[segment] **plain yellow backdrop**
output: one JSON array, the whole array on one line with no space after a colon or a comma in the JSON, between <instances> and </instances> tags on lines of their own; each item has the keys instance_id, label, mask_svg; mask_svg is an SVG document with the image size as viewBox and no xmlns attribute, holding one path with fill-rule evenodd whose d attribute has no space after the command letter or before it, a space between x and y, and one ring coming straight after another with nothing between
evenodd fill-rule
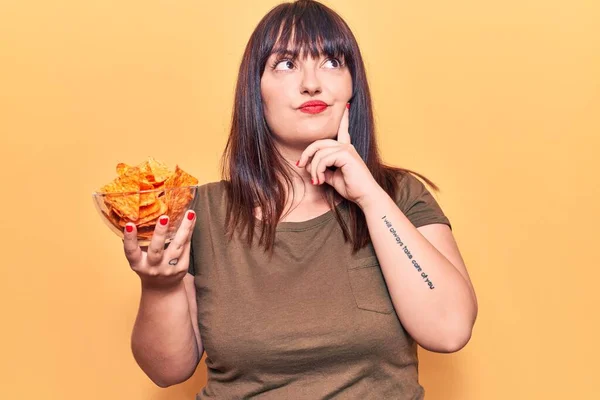
<instances>
[{"instance_id":1,"label":"plain yellow backdrop","mask_svg":"<svg viewBox=\"0 0 600 400\"><path fill-rule=\"evenodd\" d=\"M435 2L332 0L326 2L347 20L361 44L372 89L381 148L385 161L422 172L443 188L436 197L451 220L479 298L479 315L471 342L459 353L444 355L421 351L420 379L429 400L600 399L598 384L600 279L598 254L600 146L600 5L596 0L440 1ZM113 177L117 162L136 163L151 155L173 166L177 163L204 183L219 179L219 160L228 132L236 74L245 44L258 21L278 1L106 0L0 0L0 215L2 248L0 362L0 399L140 399L167 400L192 399L206 381L204 361L189 382L166 389L156 388L135 363L128 345L140 295L139 277L127 267L120 240L104 226L92 205L91 193Z\"/></svg>"}]
</instances>

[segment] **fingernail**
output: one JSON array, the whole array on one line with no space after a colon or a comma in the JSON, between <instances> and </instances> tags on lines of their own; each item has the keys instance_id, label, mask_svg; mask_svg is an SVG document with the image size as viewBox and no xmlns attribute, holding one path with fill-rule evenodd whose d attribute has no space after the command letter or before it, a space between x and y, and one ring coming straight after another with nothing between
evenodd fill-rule
<instances>
[{"instance_id":1,"label":"fingernail","mask_svg":"<svg viewBox=\"0 0 600 400\"><path fill-rule=\"evenodd\" d=\"M187 216L188 220L192 221L194 219L195 215L194 211L190 211Z\"/></svg>"},{"instance_id":2,"label":"fingernail","mask_svg":"<svg viewBox=\"0 0 600 400\"><path fill-rule=\"evenodd\" d=\"M320 181L318 177L317 180L317 185L320 184Z\"/></svg>"},{"instance_id":3,"label":"fingernail","mask_svg":"<svg viewBox=\"0 0 600 400\"><path fill-rule=\"evenodd\" d=\"M350 109L350 103L347 103L346 106L347 109Z\"/></svg>"},{"instance_id":4,"label":"fingernail","mask_svg":"<svg viewBox=\"0 0 600 400\"><path fill-rule=\"evenodd\" d=\"M128 233L131 233L133 230L133 226L129 224L127 224L125 228Z\"/></svg>"},{"instance_id":5,"label":"fingernail","mask_svg":"<svg viewBox=\"0 0 600 400\"><path fill-rule=\"evenodd\" d=\"M299 161L300 160L296 161L296 166L299 166Z\"/></svg>"},{"instance_id":6,"label":"fingernail","mask_svg":"<svg viewBox=\"0 0 600 400\"><path fill-rule=\"evenodd\" d=\"M311 177L311 184L315 185L313 184L315 184L313 179Z\"/></svg>"},{"instance_id":7,"label":"fingernail","mask_svg":"<svg viewBox=\"0 0 600 400\"><path fill-rule=\"evenodd\" d=\"M165 225L166 225L168 221L168 217L161 217L159 220L160 224L164 226Z\"/></svg>"}]
</instances>

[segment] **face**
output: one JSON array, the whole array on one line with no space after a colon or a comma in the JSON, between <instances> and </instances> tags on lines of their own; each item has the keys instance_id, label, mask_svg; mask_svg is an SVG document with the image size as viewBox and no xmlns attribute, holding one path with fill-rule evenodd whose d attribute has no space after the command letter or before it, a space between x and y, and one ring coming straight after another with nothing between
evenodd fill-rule
<instances>
[{"instance_id":1,"label":"face","mask_svg":"<svg viewBox=\"0 0 600 400\"><path fill-rule=\"evenodd\" d=\"M335 139L344 110L352 95L352 81L349 69L342 60L321 56L315 59L309 55L295 59L277 54L272 54L268 60L261 81L261 93L266 121L277 143L288 148L304 150L306 146L316 140L328 138ZM310 106L309 102L323 102L324 104Z\"/></svg>"}]
</instances>

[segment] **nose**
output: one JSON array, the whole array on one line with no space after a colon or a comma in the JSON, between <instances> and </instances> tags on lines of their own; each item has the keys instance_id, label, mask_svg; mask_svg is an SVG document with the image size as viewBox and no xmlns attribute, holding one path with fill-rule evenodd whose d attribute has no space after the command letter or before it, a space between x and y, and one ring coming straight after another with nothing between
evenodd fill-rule
<instances>
[{"instance_id":1,"label":"nose","mask_svg":"<svg viewBox=\"0 0 600 400\"><path fill-rule=\"evenodd\" d=\"M314 68L309 67L303 69L302 76L301 85L300 90L302 94L307 94L313 96L321 93L322 90L320 81Z\"/></svg>"}]
</instances>

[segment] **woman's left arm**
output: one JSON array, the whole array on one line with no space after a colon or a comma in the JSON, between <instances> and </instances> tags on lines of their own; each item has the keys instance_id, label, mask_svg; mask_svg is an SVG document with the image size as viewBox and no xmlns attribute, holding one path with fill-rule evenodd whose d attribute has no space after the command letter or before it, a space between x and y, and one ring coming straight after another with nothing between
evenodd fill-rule
<instances>
[{"instance_id":1,"label":"woman's left arm","mask_svg":"<svg viewBox=\"0 0 600 400\"><path fill-rule=\"evenodd\" d=\"M416 228L401 211L393 200L382 188L362 198L358 203L365 215L372 242L397 314L406 330L422 347L434 352L455 352L465 346L469 340L476 317L478 307L475 293L455 240L449 227L444 224L431 224Z\"/></svg>"}]
</instances>

